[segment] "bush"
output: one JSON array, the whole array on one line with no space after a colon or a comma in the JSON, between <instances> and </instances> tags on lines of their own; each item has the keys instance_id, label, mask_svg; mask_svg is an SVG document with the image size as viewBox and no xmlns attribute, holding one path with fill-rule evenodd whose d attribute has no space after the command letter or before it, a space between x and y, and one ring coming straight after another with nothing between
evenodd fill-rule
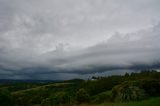
<instances>
[{"instance_id":1,"label":"bush","mask_svg":"<svg viewBox=\"0 0 160 106\"><path fill-rule=\"evenodd\" d=\"M87 93L85 89L82 88L78 90L76 94L76 99L78 104L84 103L88 103L90 100L89 94Z\"/></svg>"},{"instance_id":2,"label":"bush","mask_svg":"<svg viewBox=\"0 0 160 106\"><path fill-rule=\"evenodd\" d=\"M100 103L109 102L111 101L111 91L106 91L108 92L104 92L97 95L93 97L93 103L100 104Z\"/></svg>"},{"instance_id":3,"label":"bush","mask_svg":"<svg viewBox=\"0 0 160 106\"><path fill-rule=\"evenodd\" d=\"M50 105L48 106L52 105L50 106L56 106L54 105L58 106L62 104L70 104L70 99L69 95L68 95L64 92L59 92L55 94L50 96L50 97L43 100L41 105L43 106Z\"/></svg>"},{"instance_id":4,"label":"bush","mask_svg":"<svg viewBox=\"0 0 160 106\"><path fill-rule=\"evenodd\" d=\"M131 85L126 84L123 84L115 86L112 90L112 100L117 101L132 101L145 99L147 96L147 95L144 90L139 88L139 87Z\"/></svg>"},{"instance_id":5,"label":"bush","mask_svg":"<svg viewBox=\"0 0 160 106\"><path fill-rule=\"evenodd\" d=\"M14 105L13 101L13 97L12 96L8 91L4 90L1 90L0 88L0 106L13 106Z\"/></svg>"},{"instance_id":6,"label":"bush","mask_svg":"<svg viewBox=\"0 0 160 106\"><path fill-rule=\"evenodd\" d=\"M141 86L146 92L148 94L151 96L160 96L160 80L142 80L140 86L141 84Z\"/></svg>"}]
</instances>

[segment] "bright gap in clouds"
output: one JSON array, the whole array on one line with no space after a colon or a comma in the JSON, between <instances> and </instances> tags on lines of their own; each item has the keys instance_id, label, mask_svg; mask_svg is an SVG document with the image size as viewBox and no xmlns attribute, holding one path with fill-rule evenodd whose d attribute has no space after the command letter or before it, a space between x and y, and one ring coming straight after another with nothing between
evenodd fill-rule
<instances>
[{"instance_id":1,"label":"bright gap in clouds","mask_svg":"<svg viewBox=\"0 0 160 106\"><path fill-rule=\"evenodd\" d=\"M106 75L110 75L105 71L109 71L115 73L115 70L138 70L148 68L160 68L160 55L159 57L160 49L159 43L160 37L160 12L159 14L160 4L159 0L133 0L135 1L125 0L120 1L114 0L44 0L12 0L14 1L6 0L0 0L0 74L1 78L26 79L30 79L34 78L39 79L58 79L55 77L58 73L61 79L78 77L82 78L86 78L94 74L103 72Z\"/></svg>"}]
</instances>

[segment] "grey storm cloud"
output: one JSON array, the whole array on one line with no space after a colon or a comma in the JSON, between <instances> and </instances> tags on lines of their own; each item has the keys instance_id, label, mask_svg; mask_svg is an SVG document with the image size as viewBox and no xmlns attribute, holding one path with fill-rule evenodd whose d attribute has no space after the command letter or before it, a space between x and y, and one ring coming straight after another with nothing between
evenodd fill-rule
<instances>
[{"instance_id":1,"label":"grey storm cloud","mask_svg":"<svg viewBox=\"0 0 160 106\"><path fill-rule=\"evenodd\" d=\"M0 0L0 78L26 79L30 79L34 78L38 79L42 78L47 79L67 79L76 77L81 78L87 77L96 73L104 73L95 75L99 75L117 73L113 70L123 70L149 68L159 68L160 58L159 53L160 55L160 15L159 11L160 7L160 0L136 0L132 1L128 0L55 0ZM112 71L107 74L106 71Z\"/></svg>"}]
</instances>

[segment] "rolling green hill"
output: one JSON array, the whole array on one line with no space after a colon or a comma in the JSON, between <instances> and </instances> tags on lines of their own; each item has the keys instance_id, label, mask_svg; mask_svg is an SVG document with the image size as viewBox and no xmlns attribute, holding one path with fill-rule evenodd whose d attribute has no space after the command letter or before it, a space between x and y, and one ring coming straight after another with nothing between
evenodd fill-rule
<instances>
[{"instance_id":1,"label":"rolling green hill","mask_svg":"<svg viewBox=\"0 0 160 106\"><path fill-rule=\"evenodd\" d=\"M78 105L87 106L160 106L160 72L157 72L153 70L149 71L143 71L139 73L133 73L129 74L127 73L124 75L117 75L105 77L94 77L94 80L86 80L77 79L66 81L57 82L35 83L14 83L0 84L0 106L74 106Z\"/></svg>"}]
</instances>

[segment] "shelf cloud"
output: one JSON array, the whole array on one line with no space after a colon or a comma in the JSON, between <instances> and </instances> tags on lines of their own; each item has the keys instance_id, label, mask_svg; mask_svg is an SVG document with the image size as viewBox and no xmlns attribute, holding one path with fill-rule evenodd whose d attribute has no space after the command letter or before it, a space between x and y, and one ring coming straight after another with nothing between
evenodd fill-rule
<instances>
[{"instance_id":1,"label":"shelf cloud","mask_svg":"<svg viewBox=\"0 0 160 106\"><path fill-rule=\"evenodd\" d=\"M136 0L132 1L128 0L123 0L119 1L113 0L26 0L0 0L0 78L3 79L58 79L83 78L87 78L92 75L107 75L119 73L120 74L126 72L121 70L127 70L127 72L133 72L131 70L152 69L159 69L160 67L160 14L159 12L160 8L160 0Z\"/></svg>"}]
</instances>

